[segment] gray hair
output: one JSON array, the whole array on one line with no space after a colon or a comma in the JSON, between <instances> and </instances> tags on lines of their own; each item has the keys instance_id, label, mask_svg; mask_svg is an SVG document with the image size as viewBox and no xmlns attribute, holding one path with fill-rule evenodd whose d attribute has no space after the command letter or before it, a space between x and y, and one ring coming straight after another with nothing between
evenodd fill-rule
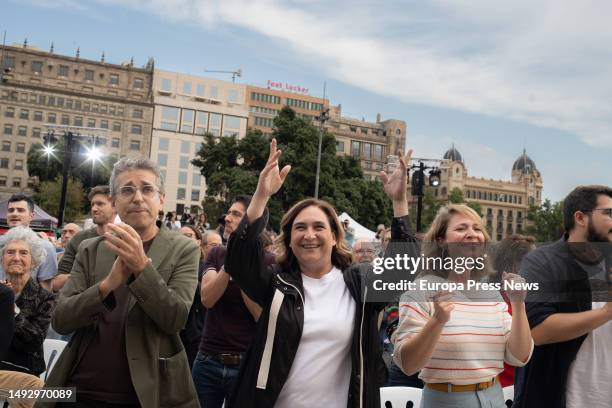
<instances>
[{"instance_id":1,"label":"gray hair","mask_svg":"<svg viewBox=\"0 0 612 408\"><path fill-rule=\"evenodd\" d=\"M132 170L139 170L139 169L151 171L156 177L156 184L160 192L161 193L165 193L164 185L164 181L159 168L155 162L143 157L124 157L115 163L109 180L110 196L115 197L117 193L116 178L122 173Z\"/></svg>"},{"instance_id":2,"label":"gray hair","mask_svg":"<svg viewBox=\"0 0 612 408\"><path fill-rule=\"evenodd\" d=\"M201 242L203 245L208 243L208 238L215 235L219 237L222 241L222 238L220 234L215 231L206 231L202 236L202 240Z\"/></svg>"},{"instance_id":3,"label":"gray hair","mask_svg":"<svg viewBox=\"0 0 612 408\"><path fill-rule=\"evenodd\" d=\"M10 229L7 233L0 237L0 264L3 262L5 249L11 242L18 241L23 241L29 245L31 250L32 266L32 271L42 263L43 263L46 257L46 251L44 247L44 242L34 231L27 227L22 226L18 226Z\"/></svg>"}]
</instances>

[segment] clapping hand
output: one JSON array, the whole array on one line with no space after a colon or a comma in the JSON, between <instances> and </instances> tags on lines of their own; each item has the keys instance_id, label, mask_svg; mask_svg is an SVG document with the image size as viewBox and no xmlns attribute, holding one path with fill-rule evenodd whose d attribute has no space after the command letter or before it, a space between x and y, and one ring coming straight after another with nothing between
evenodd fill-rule
<instances>
[{"instance_id":1,"label":"clapping hand","mask_svg":"<svg viewBox=\"0 0 612 408\"><path fill-rule=\"evenodd\" d=\"M408 180L407 171L407 167L410 163L413 150L411 149L403 156L400 151L399 164L391 174L387 174L385 171L381 171L381 178L385 194L393 201L403 201L406 197L406 188Z\"/></svg>"},{"instance_id":2,"label":"clapping hand","mask_svg":"<svg viewBox=\"0 0 612 408\"><path fill-rule=\"evenodd\" d=\"M432 299L434 307L434 311L433 318L434 319L441 324L445 324L450 320L451 312L455 307L451 301L454 293L442 291L433 295Z\"/></svg>"},{"instance_id":3,"label":"clapping hand","mask_svg":"<svg viewBox=\"0 0 612 408\"><path fill-rule=\"evenodd\" d=\"M510 302L524 302L526 297L525 280L524 278L516 274L503 272L502 275L502 280L504 284L505 292ZM509 284L505 284L506 282Z\"/></svg>"}]
</instances>

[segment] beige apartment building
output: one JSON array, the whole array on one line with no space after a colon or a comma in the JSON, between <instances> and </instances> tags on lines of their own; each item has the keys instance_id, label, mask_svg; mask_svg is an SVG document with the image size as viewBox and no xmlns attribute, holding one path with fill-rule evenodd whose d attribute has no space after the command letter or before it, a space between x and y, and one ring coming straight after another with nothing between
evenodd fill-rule
<instances>
[{"instance_id":1,"label":"beige apartment building","mask_svg":"<svg viewBox=\"0 0 612 408\"><path fill-rule=\"evenodd\" d=\"M114 64L104 61L104 56L98 61L81 59L78 50L74 57L55 54L52 49L48 53L25 44L21 46L0 46L0 65L3 69L0 90L0 200L17 191L31 192L36 180L28 175L26 159L30 147L36 143L41 143L48 125L59 126L55 131L56 138L63 136L62 126L78 129L81 135L88 136L88 130L78 128L98 128L95 134L104 136L99 137L97 143L103 153L117 157L128 156L148 156L150 148L151 130L153 111L151 87L153 68L152 60L148 63L146 68L135 68L132 63Z\"/></svg>"},{"instance_id":2,"label":"beige apartment building","mask_svg":"<svg viewBox=\"0 0 612 408\"><path fill-rule=\"evenodd\" d=\"M218 137L245 137L249 113L246 102L246 89L245 85L203 77L159 70L155 70L153 77L153 98L155 107L150 158L159 164L166 183L166 200L163 211L175 211L180 214L186 211L193 213L201 211L201 203L205 196L206 185L204 177L200 173L200 169L191 164L191 160L195 158L203 141L203 135L209 133Z\"/></svg>"},{"instance_id":3,"label":"beige apartment building","mask_svg":"<svg viewBox=\"0 0 612 408\"><path fill-rule=\"evenodd\" d=\"M459 151L453 145L444 155L441 164L441 182L438 188L425 187L431 189L435 197L442 201L448 201L453 189L458 188L462 191L466 202L478 202L482 208L484 221L488 232L493 240L499 241L508 236L517 233L524 233L525 228L530 225L527 219L527 215L531 205L541 206L543 182L541 175L534 162L524 151L515 161L510 172L511 180L498 180L469 176L466 165ZM417 200L411 197L410 201L414 204Z\"/></svg>"},{"instance_id":4,"label":"beige apartment building","mask_svg":"<svg viewBox=\"0 0 612 408\"><path fill-rule=\"evenodd\" d=\"M329 106L329 100L299 93L275 89L252 86L247 86L247 101L249 108L249 127L260 130L267 135L271 135L273 131L273 120L284 106L289 106L300 116L314 121L316 125L320 123L318 119L323 111L329 108L329 114L324 126L327 131L335 136L337 141L337 154L342 155L351 155L359 159L365 178L372 179L377 178L387 161L387 156L397 154L398 150L404 148L406 133L406 125L404 121L396 120L388 120L382 121L379 113L376 123L342 116L342 106ZM284 88L295 88L286 84Z\"/></svg>"}]
</instances>

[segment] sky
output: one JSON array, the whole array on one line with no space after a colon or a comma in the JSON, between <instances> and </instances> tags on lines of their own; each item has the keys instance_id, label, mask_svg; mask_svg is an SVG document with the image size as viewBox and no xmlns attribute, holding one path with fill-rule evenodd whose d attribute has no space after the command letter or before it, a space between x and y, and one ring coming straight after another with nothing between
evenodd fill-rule
<instances>
[{"instance_id":1,"label":"sky","mask_svg":"<svg viewBox=\"0 0 612 408\"><path fill-rule=\"evenodd\" d=\"M513 163L525 148L542 174L545 198L560 200L577 184L612 184L612 39L612 2L598 1L535 0L506 2L485 0L436 0L424 1L375 0L325 1L313 0L1 0L0 31L6 30L6 44L21 43L27 38L29 44L47 50L53 41L56 54L74 55L78 47L82 58L99 59L103 51L107 62L119 63L133 59L139 67L153 56L157 68L230 80L231 75L207 73L203 70L243 70L238 82L264 87L269 80L307 87L313 96L323 96L324 85L331 104L341 104L344 115L373 122L379 112L383 119L403 119L407 124L407 145L417 157L440 158L453 143L462 155L470 176L509 180Z\"/></svg>"}]
</instances>

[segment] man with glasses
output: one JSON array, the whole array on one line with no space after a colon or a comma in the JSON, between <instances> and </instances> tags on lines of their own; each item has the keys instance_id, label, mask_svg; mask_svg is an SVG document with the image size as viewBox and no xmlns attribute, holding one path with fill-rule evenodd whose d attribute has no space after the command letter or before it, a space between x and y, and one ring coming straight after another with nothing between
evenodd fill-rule
<instances>
[{"instance_id":1,"label":"man with glasses","mask_svg":"<svg viewBox=\"0 0 612 408\"><path fill-rule=\"evenodd\" d=\"M596 282L605 282L612 266L609 257L612 240L612 188L605 186L578 186L563 201L564 237L558 242L538 248L526 256L521 265L521 273L528 282L538 282L545 292L532 292L526 305L532 336L536 345L529 363L515 375L515 407L542 407L569 408L580 407L601 408L610 406L612 399L612 346L612 305L610 301L609 286L600 291Z\"/></svg>"},{"instance_id":2,"label":"man with glasses","mask_svg":"<svg viewBox=\"0 0 612 408\"><path fill-rule=\"evenodd\" d=\"M245 294L223 269L226 247L217 246L211 249L207 257L200 293L203 305L207 308L206 317L198 354L194 363L192 372L201 406L208 408L221 408L232 392L237 379L241 361L251 342L255 331L255 326L262 309ZM246 212L250 199L246 197L237 197L232 203L225 217L225 225L223 237L226 241L240 223ZM270 263L275 260L270 254L266 260Z\"/></svg>"},{"instance_id":3,"label":"man with glasses","mask_svg":"<svg viewBox=\"0 0 612 408\"><path fill-rule=\"evenodd\" d=\"M371 263L375 257L377 253L376 248L377 247L376 243L368 239L362 238L358 238L355 242L353 246L353 251L354 259L355 263Z\"/></svg>"},{"instance_id":4,"label":"man with glasses","mask_svg":"<svg viewBox=\"0 0 612 408\"><path fill-rule=\"evenodd\" d=\"M85 241L80 245L69 279L61 292L52 324L59 333L76 332L69 347L65 349L50 376L47 385L76 387L77 402L57 405L73 408L91 407L199 407L186 356L178 334L185 325L197 284L200 250L195 242L177 233L156 226L156 217L165 200L163 180L155 163L143 158L123 158L116 163L110 178L110 194L112 203L124 224L108 224L103 236Z\"/></svg>"}]
</instances>

